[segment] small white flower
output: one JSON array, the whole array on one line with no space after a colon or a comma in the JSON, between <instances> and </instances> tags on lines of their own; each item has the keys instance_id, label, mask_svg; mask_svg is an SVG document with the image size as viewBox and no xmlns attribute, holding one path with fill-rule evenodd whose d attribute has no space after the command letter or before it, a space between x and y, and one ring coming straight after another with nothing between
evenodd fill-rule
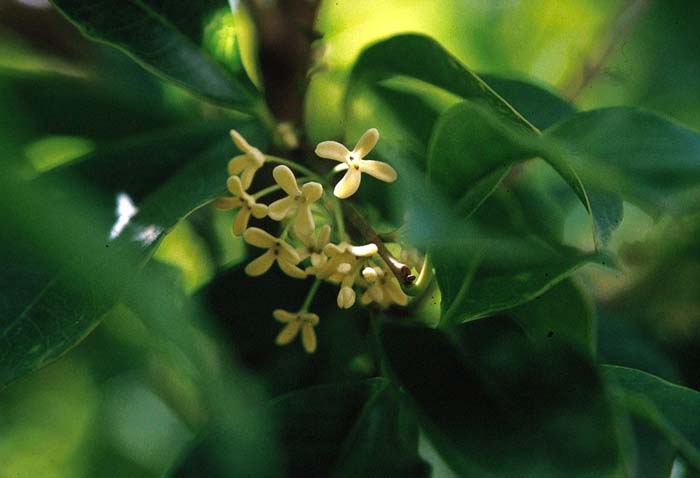
<instances>
[{"instance_id":1,"label":"small white flower","mask_svg":"<svg viewBox=\"0 0 700 478\"><path fill-rule=\"evenodd\" d=\"M381 268L368 266L362 272L363 277L370 285L360 298L360 302L364 305L374 302L378 303L383 308L388 308L393 302L404 307L408 302L408 296L404 293L395 277Z\"/></svg>"},{"instance_id":2,"label":"small white flower","mask_svg":"<svg viewBox=\"0 0 700 478\"><path fill-rule=\"evenodd\" d=\"M224 210L241 208L234 220L232 229L234 235L239 236L245 231L248 225L251 214L257 218L262 218L266 216L269 208L263 204L258 204L252 196L245 191L240 178L236 176L230 176L227 181L227 188L235 197L223 197L217 198L214 202L214 207Z\"/></svg>"},{"instance_id":3,"label":"small white flower","mask_svg":"<svg viewBox=\"0 0 700 478\"><path fill-rule=\"evenodd\" d=\"M383 162L363 159L375 146L379 137L378 129L372 128L364 133L357 143L354 149L350 151L343 145L334 141L324 141L317 145L315 152L320 157L337 161L343 163L335 168L336 171L347 171L344 176L336 185L334 191L335 196L342 199L350 197L358 190L363 172L383 181L392 182L397 179L397 174L393 167Z\"/></svg>"},{"instance_id":4,"label":"small white flower","mask_svg":"<svg viewBox=\"0 0 700 478\"><path fill-rule=\"evenodd\" d=\"M310 206L319 199L320 199L323 193L323 189L322 185L316 182L311 182L305 183L300 189L294 175L290 168L284 165L279 165L273 169L273 176L278 185L283 189L287 196L272 203L269 207L269 215L273 220L280 221L289 216L296 214L293 225L295 232L299 237L313 233L315 226Z\"/></svg>"},{"instance_id":5,"label":"small white flower","mask_svg":"<svg viewBox=\"0 0 700 478\"><path fill-rule=\"evenodd\" d=\"M335 282L341 282L346 275L352 270L359 258L367 258L377 253L378 249L376 245L372 243L360 246L354 246L346 242L342 242L337 245L330 243L324 247L323 252L329 259L321 266L317 268L309 268L311 273L315 274L318 278L325 279Z\"/></svg>"},{"instance_id":6,"label":"small white flower","mask_svg":"<svg viewBox=\"0 0 700 478\"><path fill-rule=\"evenodd\" d=\"M330 242L331 226L326 224L320 228L315 238L312 234L300 236L300 239L304 246L296 249L302 261L310 257L312 267L318 268L326 262L328 258L323 252L324 247Z\"/></svg>"},{"instance_id":7,"label":"small white flower","mask_svg":"<svg viewBox=\"0 0 700 478\"><path fill-rule=\"evenodd\" d=\"M337 304L339 308L344 309L349 309L354 305L356 297L356 293L351 286L342 286L337 297Z\"/></svg>"},{"instance_id":8,"label":"small white flower","mask_svg":"<svg viewBox=\"0 0 700 478\"><path fill-rule=\"evenodd\" d=\"M267 272L275 261L283 272L291 277L303 279L307 274L296 265L300 262L300 257L294 248L283 240L275 237L260 228L253 227L246 230L243 235L246 242L256 247L267 249L265 253L252 261L246 266L245 271L249 276L258 276Z\"/></svg>"},{"instance_id":9,"label":"small white flower","mask_svg":"<svg viewBox=\"0 0 700 478\"><path fill-rule=\"evenodd\" d=\"M276 337L276 345L288 345L298 334L301 329L302 343L304 348L307 353L313 353L317 347L317 340L314 328L319 322L319 318L316 314L304 312L293 313L280 309L273 310L273 316L277 321L287 324Z\"/></svg>"},{"instance_id":10,"label":"small white flower","mask_svg":"<svg viewBox=\"0 0 700 478\"><path fill-rule=\"evenodd\" d=\"M230 132L231 138L240 151L244 153L231 159L228 165L228 169L229 175L240 175L244 190L248 189L252 183L255 174L258 169L262 167L265 161L265 156L260 150L250 145L236 130L232 129Z\"/></svg>"}]
</instances>

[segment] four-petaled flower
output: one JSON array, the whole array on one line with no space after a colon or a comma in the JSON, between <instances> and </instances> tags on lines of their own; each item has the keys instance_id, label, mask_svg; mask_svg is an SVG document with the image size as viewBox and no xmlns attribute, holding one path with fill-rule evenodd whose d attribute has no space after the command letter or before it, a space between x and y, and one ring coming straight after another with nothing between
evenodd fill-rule
<instances>
[{"instance_id":1,"label":"four-petaled flower","mask_svg":"<svg viewBox=\"0 0 700 478\"><path fill-rule=\"evenodd\" d=\"M269 217L276 221L280 221L291 215L296 214L293 224L294 232L299 236L304 236L312 233L315 227L313 216L311 210L311 204L320 199L323 193L323 188L321 184L316 182L308 182L304 184L299 188L296 178L290 168L284 165L279 165L273 169L273 176L278 185L283 189L287 196L272 203L269 207Z\"/></svg>"},{"instance_id":2,"label":"four-petaled flower","mask_svg":"<svg viewBox=\"0 0 700 478\"><path fill-rule=\"evenodd\" d=\"M234 235L239 236L245 231L248 225L251 214L257 218L262 218L266 216L269 208L263 204L258 204L253 197L245 191L240 178L236 176L230 176L227 181L227 188L235 197L221 197L214 201L214 207L225 210L229 209L240 208L240 210L235 217L232 230Z\"/></svg>"},{"instance_id":3,"label":"four-petaled flower","mask_svg":"<svg viewBox=\"0 0 700 478\"><path fill-rule=\"evenodd\" d=\"M248 189L252 183L255 174L258 169L262 167L265 161L265 155L258 149L250 145L237 131L232 129L230 132L231 138L240 151L244 153L231 159L228 165L228 171L230 176L240 175L242 184L244 189Z\"/></svg>"},{"instance_id":4,"label":"four-petaled flower","mask_svg":"<svg viewBox=\"0 0 700 478\"><path fill-rule=\"evenodd\" d=\"M361 179L361 173L365 172L376 178L386 182L392 182L396 180L397 174L393 167L383 162L362 159L375 147L379 137L378 129L372 128L364 133L357 143L354 149L350 151L343 145L335 141L324 141L317 145L315 152L320 157L337 161L343 163L334 169L340 171L347 170L344 176L336 185L334 191L335 196L342 199L347 198L354 194L359 187Z\"/></svg>"},{"instance_id":5,"label":"four-petaled flower","mask_svg":"<svg viewBox=\"0 0 700 478\"><path fill-rule=\"evenodd\" d=\"M280 309L273 310L273 317L278 321L287 324L276 337L276 345L287 345L298 335L301 329L302 344L307 353L313 353L317 347L317 341L314 328L319 322L319 316L313 313L303 312L293 313Z\"/></svg>"},{"instance_id":6,"label":"four-petaled flower","mask_svg":"<svg viewBox=\"0 0 700 478\"><path fill-rule=\"evenodd\" d=\"M324 247L328 244L330 240L331 226L327 224L320 228L318 233L315 238L313 234L303 235L298 238L303 242L303 246L296 249L302 261L310 257L311 265L312 267L317 268L321 266L327 261L327 257L323 252Z\"/></svg>"},{"instance_id":7,"label":"four-petaled flower","mask_svg":"<svg viewBox=\"0 0 700 478\"><path fill-rule=\"evenodd\" d=\"M302 279L306 277L306 273L296 265L300 262L300 257L294 248L283 240L275 237L260 228L252 227L246 230L243 235L246 242L256 247L267 249L265 253L252 261L246 266L245 271L249 276L258 276L267 272L275 261L283 272L292 277Z\"/></svg>"}]
</instances>

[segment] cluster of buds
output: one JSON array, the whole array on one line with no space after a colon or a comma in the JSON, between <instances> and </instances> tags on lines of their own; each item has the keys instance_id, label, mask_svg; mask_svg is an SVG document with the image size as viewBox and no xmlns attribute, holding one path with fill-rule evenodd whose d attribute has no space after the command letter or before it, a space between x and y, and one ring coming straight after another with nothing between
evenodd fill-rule
<instances>
[{"instance_id":1,"label":"cluster of buds","mask_svg":"<svg viewBox=\"0 0 700 478\"><path fill-rule=\"evenodd\" d=\"M313 276L316 280L300 310L293 312L276 309L273 314L276 320L285 324L275 340L278 345L287 345L301 332L302 347L309 353L316 351L317 339L314 328L319 322L319 316L308 311L319 282L324 281L338 285L337 306L342 309L351 308L356 302L357 294L361 291L359 302L364 305L373 303L381 308L408 304L408 298L388 266L379 255L376 244L352 245L345 236L342 215L335 214L320 200L324 195L323 179L296 163L264 154L245 140L237 131L231 130L231 137L242 154L229 161L227 187L231 195L218 198L213 205L220 209L237 209L232 229L234 236L241 236L249 245L265 250L262 254L246 265L245 272L251 276L262 276L276 263L284 274L297 279ZM382 181L393 182L397 177L396 171L386 163L364 159L377 143L379 132L373 128L364 133L352 151L338 142L326 141L319 143L315 151L318 156L340 162L334 172L346 171L343 177L332 191L336 199L346 199L359 189L362 173L366 173ZM253 194L248 192L256 173L266 162L277 163L272 173L275 184ZM258 227L249 227L251 216L258 219L268 217L283 224L281 235L276 236ZM258 202L263 196L281 190L285 196L269 204ZM296 169L304 177L297 178L292 169ZM317 226L315 217L323 218Z\"/></svg>"}]
</instances>

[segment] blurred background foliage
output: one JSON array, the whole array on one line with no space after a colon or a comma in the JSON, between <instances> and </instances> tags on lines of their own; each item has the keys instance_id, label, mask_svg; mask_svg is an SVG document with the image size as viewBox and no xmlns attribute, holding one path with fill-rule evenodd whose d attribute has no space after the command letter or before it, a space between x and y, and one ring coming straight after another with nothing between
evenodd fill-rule
<instances>
[{"instance_id":1,"label":"blurred background foliage","mask_svg":"<svg viewBox=\"0 0 700 478\"><path fill-rule=\"evenodd\" d=\"M635 105L657 110L696 129L700 128L700 4L693 0L537 0L329 0L322 3L317 24L328 43L319 49L306 100L305 126L311 142L343 136L342 100L350 68L364 45L399 32L423 32L435 38L474 71L533 80L572 99L580 110L615 105ZM200 390L163 334L168 325L152 326L135 304L110 309L100 326L68 355L0 392L0 477L161 476L173 467L188 442L199 432L208 412ZM144 137L163 128L176 128L200 120L230 120L222 111L149 74L122 53L87 40L43 0L0 0L0 150L4 162L16 161L28 179L98 149L109 148L132 136ZM598 352L608 363L632 366L696 388L700 387L700 216L679 221L658 221L626 203L624 224L614 237L612 249L620 253L622 271L614 273L592 267L584 269L581 280L594 292L598 317ZM234 318L221 320L223 347L234 345L245 369L235 373L254 373L249 394L274 395L306 385L370 375L375 371L361 336L367 330L367 321L326 320L323 327L343 330L321 331L321 337L343 337L338 343L321 341L320 360L313 364L300 354L282 357L273 343L273 324L249 323L245 311L227 311L226 300L236 303L236 293L226 288L241 272L234 266L245 257L245 245L229 235L230 216L203 208L178 225L155 252L156 263L175 275L178 292L224 307L213 315ZM241 16L241 52L233 52L226 36L227 20L219 17L203 41L213 43L212 51L224 57L239 53L257 84L250 21ZM581 208L565 219L567 243L588 246L587 217ZM218 357L220 344L198 343L200 354ZM229 270L204 292L197 292L224 268ZM439 462L433 461L435 473L450 475ZM30 198L27 207L45 205ZM434 451L422 446L423 453L434 458ZM270 294L274 289L246 293ZM38 241L39 247L58 247ZM189 337L190 330L174 334ZM433 315L438 301L433 297Z\"/></svg>"}]
</instances>

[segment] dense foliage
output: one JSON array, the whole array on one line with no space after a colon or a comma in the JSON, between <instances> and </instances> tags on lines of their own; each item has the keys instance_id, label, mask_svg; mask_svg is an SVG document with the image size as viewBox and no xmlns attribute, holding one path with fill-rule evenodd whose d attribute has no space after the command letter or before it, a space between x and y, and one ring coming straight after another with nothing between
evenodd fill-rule
<instances>
[{"instance_id":1,"label":"dense foliage","mask_svg":"<svg viewBox=\"0 0 700 478\"><path fill-rule=\"evenodd\" d=\"M50 14L58 38L81 45L83 58L74 60L59 45L27 46L10 34L0 73L0 105L16 114L0 115L0 258L0 405L7 415L0 418L0 457L17 476L291 476L667 477L700 474L700 396L692 358L678 353L682 345L700 357L697 281L700 190L700 133L639 101L573 101L587 86L575 83L564 94L522 75L479 74L467 64L465 50L444 44L450 29L403 27L401 15L417 16L435 8L384 2L324 2L317 13L310 2L281 2L52 0ZM72 424L54 435L23 419L49 409ZM659 107L699 127L698 100L671 101ZM527 63L528 46L503 42L484 47L515 62ZM21 461L34 446L70 449L56 462ZM441 0L434 15L475 29L451 2ZM619 16L653 15L656 7L632 1ZM537 26L544 18L514 6L516 21ZM363 26L378 33L354 43L348 39ZM93 425L98 440L82 443ZM473 34L466 43L478 45L486 38Z\"/></svg>"}]
</instances>

